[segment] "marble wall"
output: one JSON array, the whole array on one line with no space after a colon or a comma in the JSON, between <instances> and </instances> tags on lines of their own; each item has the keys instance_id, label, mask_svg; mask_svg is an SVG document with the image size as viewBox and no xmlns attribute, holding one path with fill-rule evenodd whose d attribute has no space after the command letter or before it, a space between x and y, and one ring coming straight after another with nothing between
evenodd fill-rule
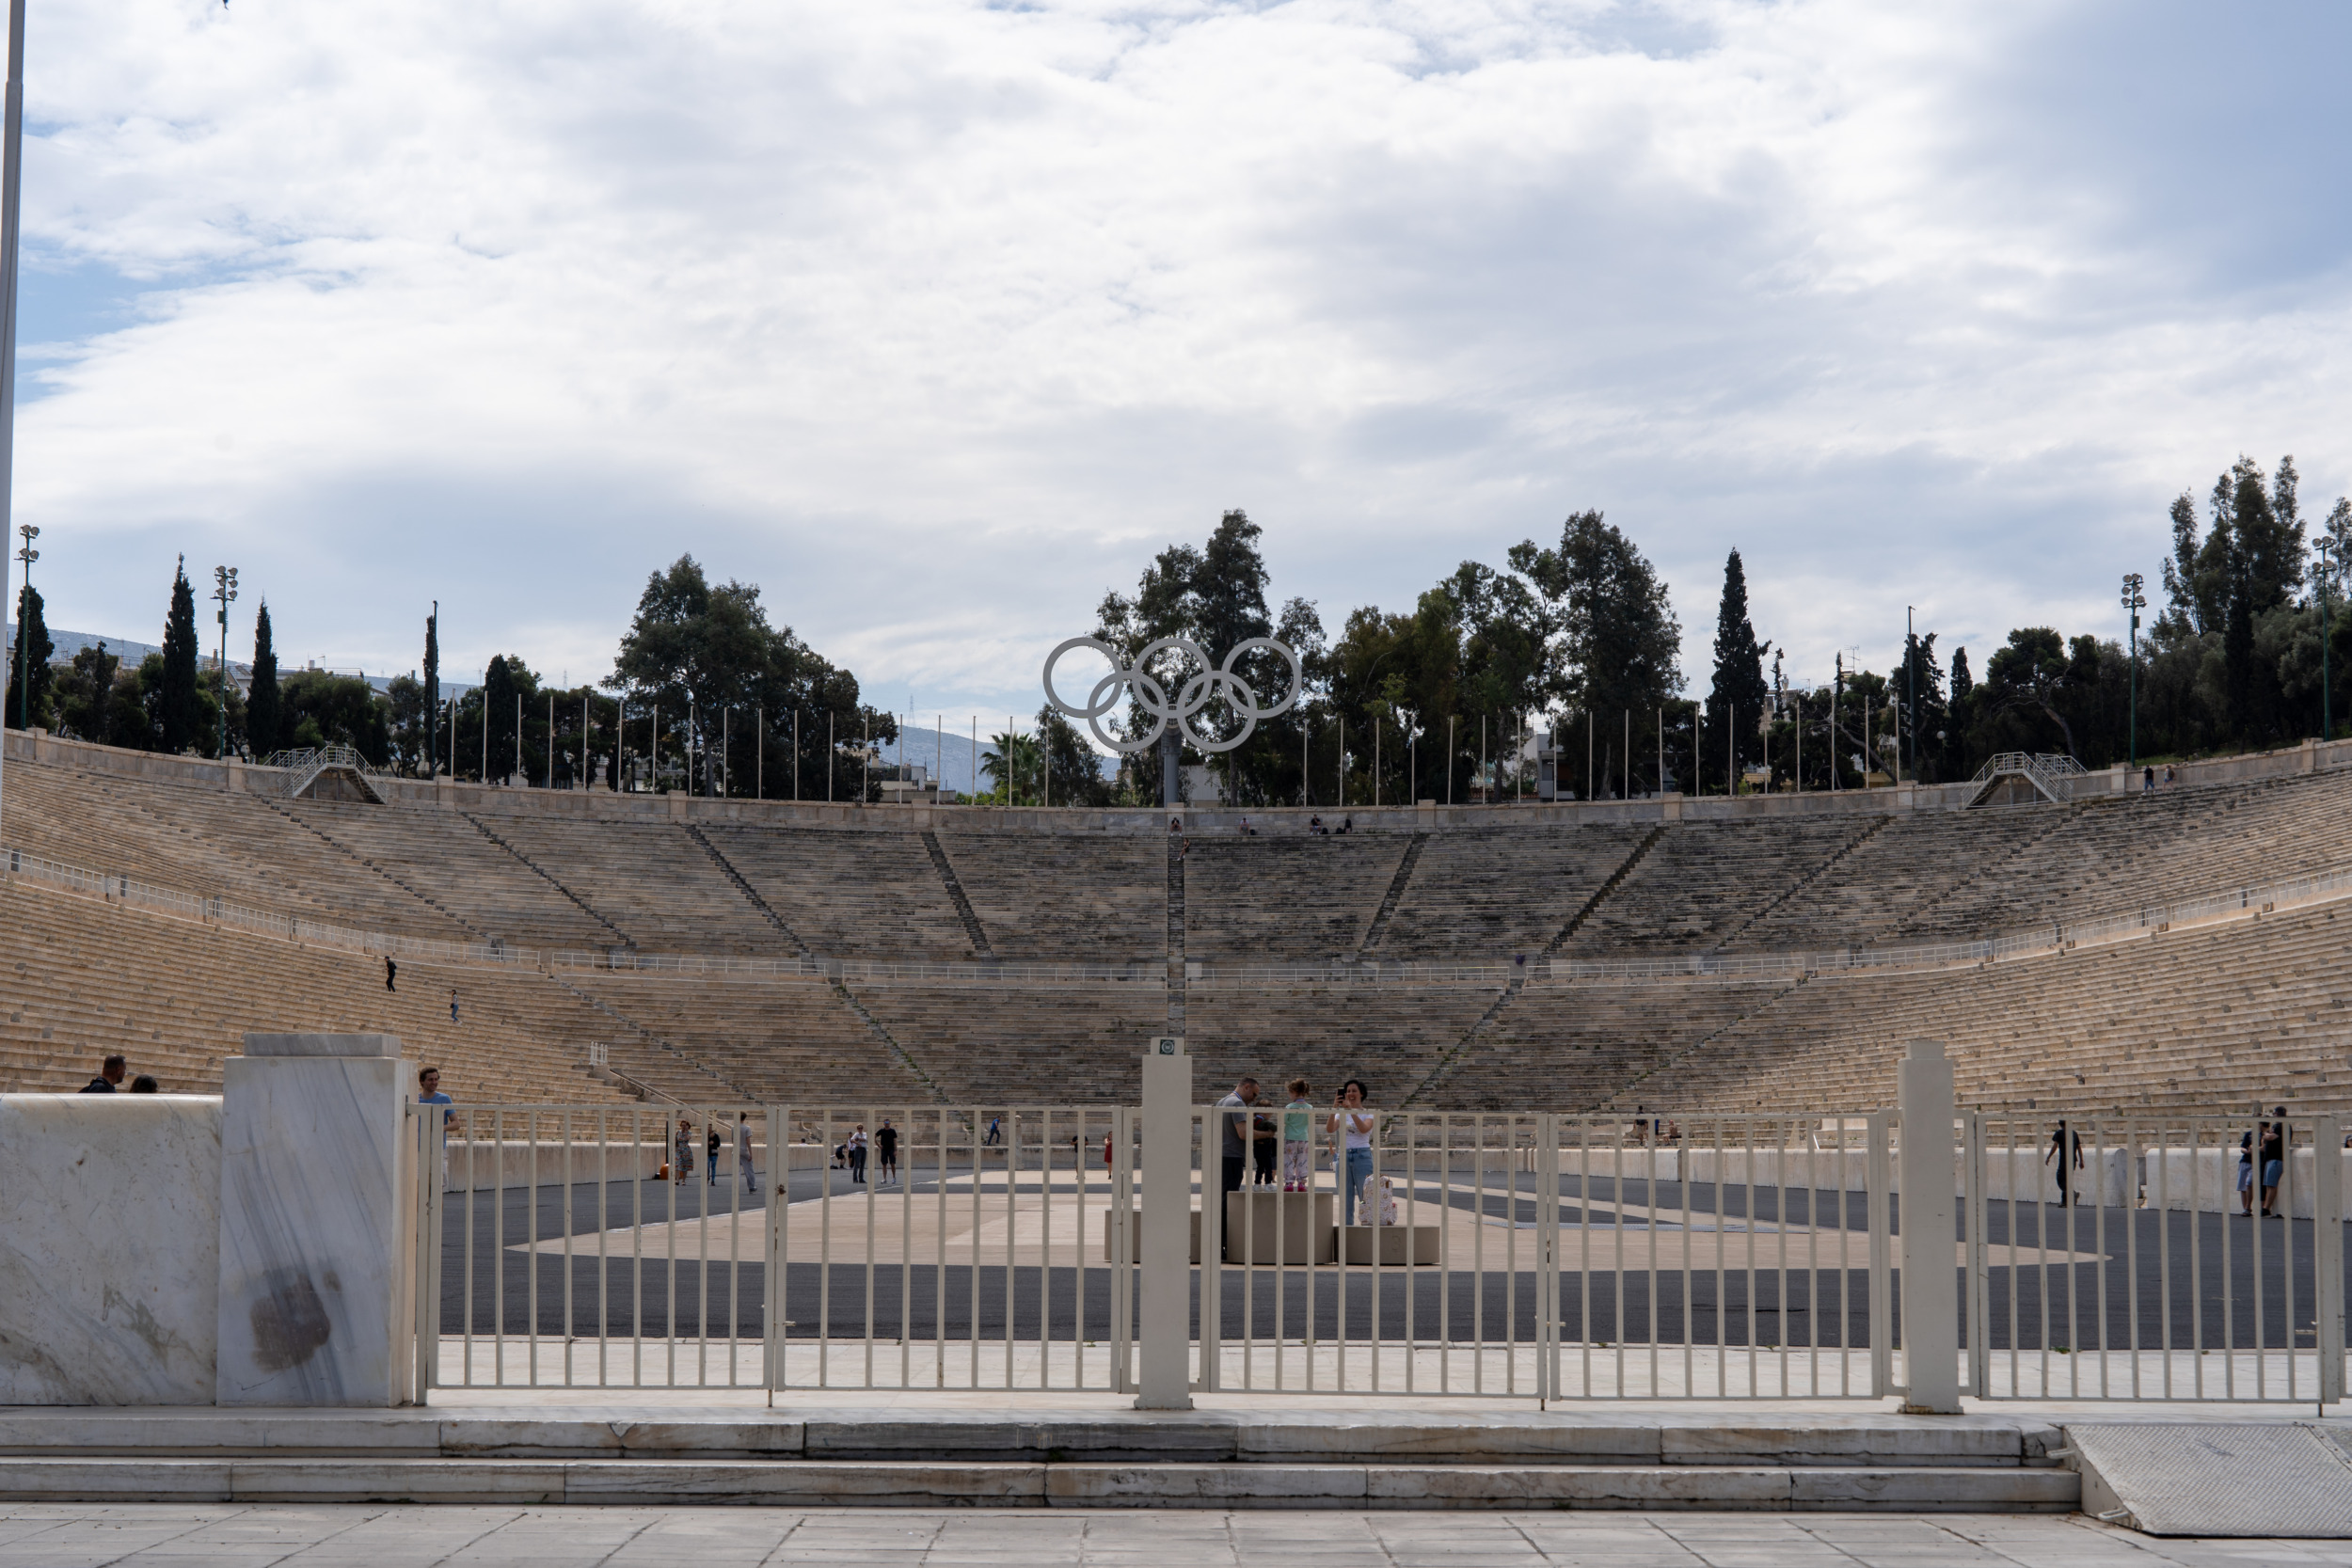
<instances>
[{"instance_id":1,"label":"marble wall","mask_svg":"<svg viewBox=\"0 0 2352 1568\"><path fill-rule=\"evenodd\" d=\"M0 1096L0 1405L212 1404L215 1390L223 1101L215 1097L59 1095Z\"/></svg>"},{"instance_id":2,"label":"marble wall","mask_svg":"<svg viewBox=\"0 0 2352 1568\"><path fill-rule=\"evenodd\" d=\"M217 1402L224 1405L387 1405L407 1398L415 1331L407 1278L413 1259L413 1168L403 1130L408 1074L396 1037L369 1035L250 1036L244 1054L225 1062L220 1191Z\"/></svg>"}]
</instances>

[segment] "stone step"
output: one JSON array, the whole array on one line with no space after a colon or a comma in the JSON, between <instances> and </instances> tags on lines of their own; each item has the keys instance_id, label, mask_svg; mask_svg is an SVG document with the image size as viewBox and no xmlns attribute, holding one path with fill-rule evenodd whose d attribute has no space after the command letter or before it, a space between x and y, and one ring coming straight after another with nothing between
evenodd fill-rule
<instances>
[{"instance_id":1,"label":"stone step","mask_svg":"<svg viewBox=\"0 0 2352 1568\"><path fill-rule=\"evenodd\" d=\"M1141 1412L1127 1407L956 1408L669 1409L616 1401L612 1405L309 1410L21 1408L0 1412L0 1456L417 1458L525 1460L643 1459L1089 1463L1449 1465L1692 1467L2016 1469L2046 1466L2062 1439L2042 1418L2008 1416L1907 1417L1878 1411L1808 1416L1550 1412L1497 1404L1475 1411L1385 1416L1308 1408Z\"/></svg>"},{"instance_id":2,"label":"stone step","mask_svg":"<svg viewBox=\"0 0 2352 1568\"><path fill-rule=\"evenodd\" d=\"M1523 1507L1788 1512L2075 1512L2081 1479L2070 1470L2015 1468L1265 1464L1136 1464L834 1460L593 1459L560 1461L508 1459L135 1458L77 1456L0 1458L0 1501L360 1502L676 1505L746 1503L793 1506L1342 1507L1391 1509Z\"/></svg>"}]
</instances>

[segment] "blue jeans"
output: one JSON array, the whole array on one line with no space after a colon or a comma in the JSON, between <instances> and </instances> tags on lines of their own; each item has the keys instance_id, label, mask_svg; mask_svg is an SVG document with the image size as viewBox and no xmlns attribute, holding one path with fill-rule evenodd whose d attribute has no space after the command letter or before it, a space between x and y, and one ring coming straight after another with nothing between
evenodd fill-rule
<instances>
[{"instance_id":1,"label":"blue jeans","mask_svg":"<svg viewBox=\"0 0 2352 1568\"><path fill-rule=\"evenodd\" d=\"M1373 1173L1373 1151L1368 1148L1351 1148L1344 1150L1344 1224L1354 1225L1354 1212L1363 1181Z\"/></svg>"}]
</instances>

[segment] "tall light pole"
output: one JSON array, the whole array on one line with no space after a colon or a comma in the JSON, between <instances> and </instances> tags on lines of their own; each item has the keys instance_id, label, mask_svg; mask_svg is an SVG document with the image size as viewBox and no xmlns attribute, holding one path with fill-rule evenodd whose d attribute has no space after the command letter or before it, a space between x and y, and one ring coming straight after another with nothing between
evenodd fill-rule
<instances>
[{"instance_id":1,"label":"tall light pole","mask_svg":"<svg viewBox=\"0 0 2352 1568\"><path fill-rule=\"evenodd\" d=\"M20 613L18 617L19 642L17 658L20 673L20 727L29 729L29 616ZM20 525L17 531L24 542L16 552L16 559L24 562L24 600L29 601L30 574L32 566L40 558L40 552L31 546L40 532L39 526Z\"/></svg>"},{"instance_id":2,"label":"tall light pole","mask_svg":"<svg viewBox=\"0 0 2352 1568\"><path fill-rule=\"evenodd\" d=\"M20 270L20 224L22 168L23 79L25 0L10 0L9 10L4 134L0 132L0 546L12 521L12 470ZM0 581L0 599L4 599L7 584ZM25 534L28 546L38 531Z\"/></svg>"},{"instance_id":3,"label":"tall light pole","mask_svg":"<svg viewBox=\"0 0 2352 1568\"><path fill-rule=\"evenodd\" d=\"M2128 767L2137 769L2136 695L2137 657L2137 632L2140 625L2139 611L2146 607L2143 575L2136 572L2125 574L2122 580L2122 605L2127 610L2129 645L2127 683L2128 698ZM2323 663L2323 707L2325 712L2325 667ZM2323 656L2326 641L2323 634Z\"/></svg>"},{"instance_id":4,"label":"tall light pole","mask_svg":"<svg viewBox=\"0 0 2352 1568\"><path fill-rule=\"evenodd\" d=\"M227 695L229 684L226 673L226 634L228 620L228 606L237 598L238 569L231 566L216 566L215 597L219 606L216 617L219 628L219 657L216 696L218 710L219 754L225 765L228 759L226 734Z\"/></svg>"},{"instance_id":5,"label":"tall light pole","mask_svg":"<svg viewBox=\"0 0 2352 1568\"><path fill-rule=\"evenodd\" d=\"M1418 802L1417 740L1418 710L1399 706L1395 711L1408 742L1408 785L1406 805L1411 806Z\"/></svg>"}]
</instances>

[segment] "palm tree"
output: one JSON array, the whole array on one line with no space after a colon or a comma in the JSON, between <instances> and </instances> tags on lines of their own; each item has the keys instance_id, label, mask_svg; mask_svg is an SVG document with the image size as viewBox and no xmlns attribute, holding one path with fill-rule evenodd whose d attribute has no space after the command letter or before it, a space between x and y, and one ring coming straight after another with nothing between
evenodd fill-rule
<instances>
[{"instance_id":1,"label":"palm tree","mask_svg":"<svg viewBox=\"0 0 2352 1568\"><path fill-rule=\"evenodd\" d=\"M1033 803L1041 796L1042 754L1035 737L1001 733L988 737L995 754L982 757L980 770L995 781L994 794L1004 805Z\"/></svg>"}]
</instances>

